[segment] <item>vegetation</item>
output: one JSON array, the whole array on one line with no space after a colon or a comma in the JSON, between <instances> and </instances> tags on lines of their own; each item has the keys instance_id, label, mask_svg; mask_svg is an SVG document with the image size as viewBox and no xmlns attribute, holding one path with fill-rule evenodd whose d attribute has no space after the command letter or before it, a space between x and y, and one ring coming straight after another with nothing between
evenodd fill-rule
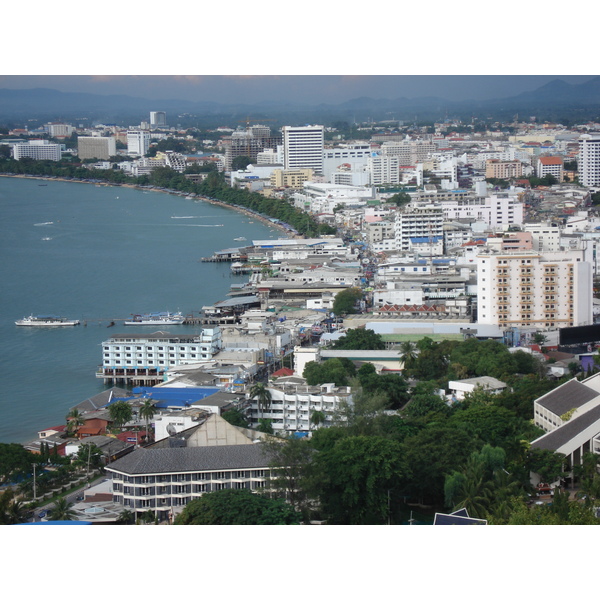
<instances>
[{"instance_id":1,"label":"vegetation","mask_svg":"<svg viewBox=\"0 0 600 600\"><path fill-rule=\"evenodd\" d=\"M385 349L385 344L381 336L369 329L356 328L348 330L344 336L334 342L332 347L336 349L353 350L381 350Z\"/></svg>"},{"instance_id":2,"label":"vegetation","mask_svg":"<svg viewBox=\"0 0 600 600\"><path fill-rule=\"evenodd\" d=\"M353 314L358 312L357 305L359 301L363 299L363 294L360 288L353 287L341 291L336 294L332 308L333 314L338 315Z\"/></svg>"},{"instance_id":3,"label":"vegetation","mask_svg":"<svg viewBox=\"0 0 600 600\"><path fill-rule=\"evenodd\" d=\"M113 402L108 405L109 416L115 426L121 428L133 418L133 411L131 406L128 402L121 400Z\"/></svg>"},{"instance_id":4,"label":"vegetation","mask_svg":"<svg viewBox=\"0 0 600 600\"><path fill-rule=\"evenodd\" d=\"M282 499L272 498L243 489L237 490L231 488L204 494L201 498L191 501L175 519L174 525L287 525L299 523L297 514L291 506L285 503Z\"/></svg>"}]
</instances>

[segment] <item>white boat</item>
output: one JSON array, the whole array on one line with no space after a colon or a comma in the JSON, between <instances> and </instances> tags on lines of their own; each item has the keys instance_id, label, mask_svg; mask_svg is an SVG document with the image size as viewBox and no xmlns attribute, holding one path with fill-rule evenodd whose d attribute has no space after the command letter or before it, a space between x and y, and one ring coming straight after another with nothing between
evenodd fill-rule
<instances>
[{"instance_id":1,"label":"white boat","mask_svg":"<svg viewBox=\"0 0 600 600\"><path fill-rule=\"evenodd\" d=\"M19 326L37 326L48 327L69 326L80 325L80 320L71 320L61 317L46 315L42 315L34 316L32 315L16 321L15 324Z\"/></svg>"},{"instance_id":2,"label":"white boat","mask_svg":"<svg viewBox=\"0 0 600 600\"><path fill-rule=\"evenodd\" d=\"M181 312L176 313L164 312L156 312L152 313L132 315L132 319L124 322L124 325L180 325L184 323L185 319Z\"/></svg>"},{"instance_id":3,"label":"white boat","mask_svg":"<svg viewBox=\"0 0 600 600\"><path fill-rule=\"evenodd\" d=\"M234 241L244 241L248 240L244 237L238 237L234 238Z\"/></svg>"}]
</instances>

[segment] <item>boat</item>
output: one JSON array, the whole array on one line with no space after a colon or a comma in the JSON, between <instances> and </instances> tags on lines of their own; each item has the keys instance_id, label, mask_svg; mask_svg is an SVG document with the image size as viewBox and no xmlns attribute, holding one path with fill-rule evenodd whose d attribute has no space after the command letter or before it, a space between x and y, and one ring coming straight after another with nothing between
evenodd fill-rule
<instances>
[{"instance_id":1,"label":"boat","mask_svg":"<svg viewBox=\"0 0 600 600\"><path fill-rule=\"evenodd\" d=\"M244 237L238 237L234 238L234 241L244 241L248 240Z\"/></svg>"},{"instance_id":2,"label":"boat","mask_svg":"<svg viewBox=\"0 0 600 600\"><path fill-rule=\"evenodd\" d=\"M132 315L132 319L124 322L124 325L180 325L184 323L185 319L181 312L176 313L164 312L157 312L153 313L139 314Z\"/></svg>"},{"instance_id":3,"label":"boat","mask_svg":"<svg viewBox=\"0 0 600 600\"><path fill-rule=\"evenodd\" d=\"M36 316L32 315L16 321L15 324L19 326L38 326L47 327L70 326L80 325L80 320L71 320L61 317L49 315L40 315Z\"/></svg>"}]
</instances>

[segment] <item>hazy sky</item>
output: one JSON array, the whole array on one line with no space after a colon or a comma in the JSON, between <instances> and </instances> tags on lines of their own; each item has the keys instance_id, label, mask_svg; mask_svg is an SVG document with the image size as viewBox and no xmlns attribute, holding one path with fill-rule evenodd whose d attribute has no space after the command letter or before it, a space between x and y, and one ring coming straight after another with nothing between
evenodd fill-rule
<instances>
[{"instance_id":1,"label":"hazy sky","mask_svg":"<svg viewBox=\"0 0 600 600\"><path fill-rule=\"evenodd\" d=\"M167 75L163 76L144 75L140 76L23 75L19 76L0 76L0 88L22 89L39 87L50 88L68 92L81 92L101 94L121 94L151 99L209 100L228 103L243 98L245 102L258 102L273 99L311 104L328 103L337 103L363 96L390 99L404 97L436 96L453 100L501 98L532 90L557 77L572 83L582 83L593 76L517 75L513 76L495 75L398 75L376 75L370 76L348 75L332 76L326 75L248 76L218 75L196 76Z\"/></svg>"}]
</instances>

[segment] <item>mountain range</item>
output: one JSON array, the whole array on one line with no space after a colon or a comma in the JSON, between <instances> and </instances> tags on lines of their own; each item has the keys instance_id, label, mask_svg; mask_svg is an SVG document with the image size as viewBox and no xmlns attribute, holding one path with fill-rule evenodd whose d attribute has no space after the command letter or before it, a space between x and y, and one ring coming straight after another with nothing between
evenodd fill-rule
<instances>
[{"instance_id":1,"label":"mountain range","mask_svg":"<svg viewBox=\"0 0 600 600\"><path fill-rule=\"evenodd\" d=\"M175 99L153 100L125 95L107 95L65 92L45 88L23 89L0 89L0 121L10 123L27 118L45 120L76 119L121 123L132 119L147 120L150 110L164 110L170 115L190 115L199 120L228 120L232 122L248 116L303 122L341 119L359 121L370 119L438 119L442 117L457 117L502 118L519 113L549 118L567 114L589 119L600 112L600 76L579 84L570 84L558 78L534 90L511 97L474 101L453 101L438 97L379 99L368 97L355 98L338 104L318 104L314 105L280 102L275 99L253 104L234 102L226 104L202 100L194 101Z\"/></svg>"}]
</instances>

